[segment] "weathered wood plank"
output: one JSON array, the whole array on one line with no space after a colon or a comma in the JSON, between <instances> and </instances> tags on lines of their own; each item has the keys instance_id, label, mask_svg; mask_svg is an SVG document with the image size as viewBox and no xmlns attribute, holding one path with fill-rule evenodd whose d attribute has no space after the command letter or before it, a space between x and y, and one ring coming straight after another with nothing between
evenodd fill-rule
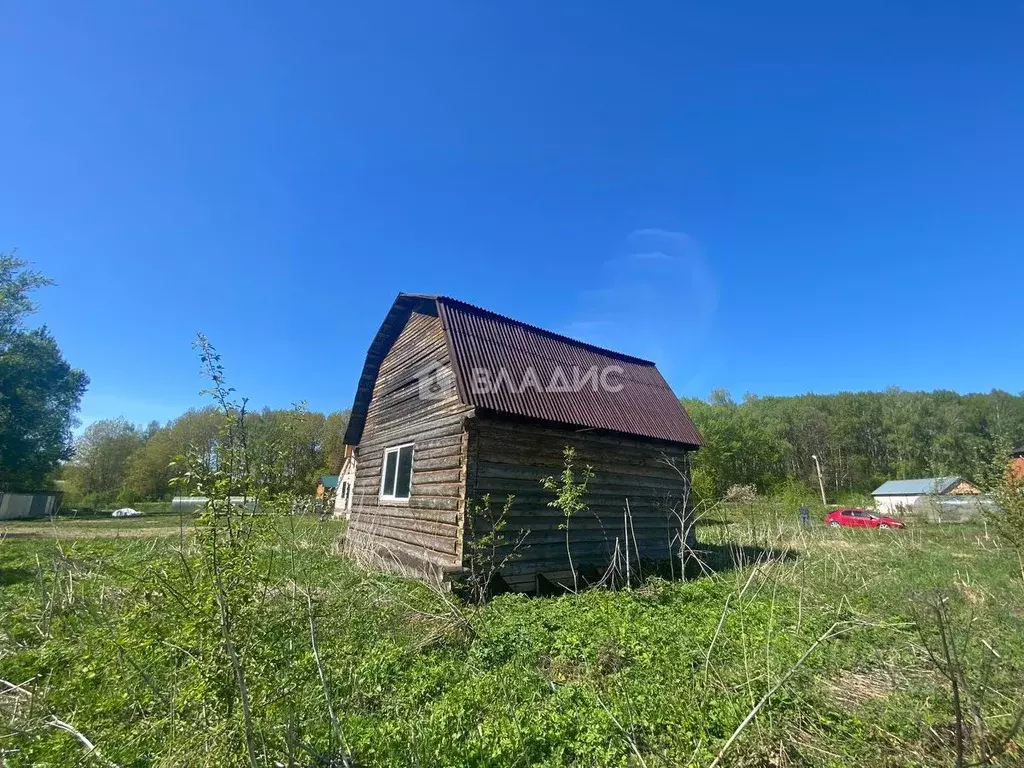
<instances>
[{"instance_id":1,"label":"weathered wood plank","mask_svg":"<svg viewBox=\"0 0 1024 768\"><path fill-rule=\"evenodd\" d=\"M389 536L395 531L402 531L427 534L441 538L450 539L454 542L457 526L454 522L437 522L423 519L417 516L401 516L379 513L372 516L360 516L351 523L352 529L361 532L373 534L379 531L384 535Z\"/></svg>"},{"instance_id":2,"label":"weathered wood plank","mask_svg":"<svg viewBox=\"0 0 1024 768\"><path fill-rule=\"evenodd\" d=\"M443 483L427 484L416 487L415 491L418 497L435 497L439 496L448 497L457 497L461 494L463 486L461 482L454 482L452 483Z\"/></svg>"},{"instance_id":3,"label":"weathered wood plank","mask_svg":"<svg viewBox=\"0 0 1024 768\"><path fill-rule=\"evenodd\" d=\"M462 481L463 422L472 409L461 405L451 376L448 389L435 399L420 398L418 375L431 366L451 367L447 346L438 317L414 312L380 365L359 448L349 533L346 537L346 548L386 549L393 548L429 562L456 565L460 540ZM414 443L410 498L405 504L383 501L379 497L385 448L403 443Z\"/></svg>"},{"instance_id":4,"label":"weathered wood plank","mask_svg":"<svg viewBox=\"0 0 1024 768\"><path fill-rule=\"evenodd\" d=\"M461 458L462 450L461 441L454 435L451 444L430 448L423 447L423 441L418 441L416 448L418 456L422 460L431 460L441 458L447 458L451 456L456 456Z\"/></svg>"},{"instance_id":5,"label":"weathered wood plank","mask_svg":"<svg viewBox=\"0 0 1024 768\"><path fill-rule=\"evenodd\" d=\"M362 511L353 516L352 520L361 519L371 520L378 515L383 515L396 518L419 519L453 525L457 525L457 509L445 510L428 509L420 505L414 508L399 506L388 507L380 506L375 508L371 511Z\"/></svg>"},{"instance_id":6,"label":"weathered wood plank","mask_svg":"<svg viewBox=\"0 0 1024 768\"><path fill-rule=\"evenodd\" d=\"M452 469L441 469L430 471L424 468L419 470L413 479L414 485L419 489L426 485L438 483L460 483L462 471L458 466Z\"/></svg>"},{"instance_id":7,"label":"weathered wood plank","mask_svg":"<svg viewBox=\"0 0 1024 768\"><path fill-rule=\"evenodd\" d=\"M435 470L459 469L461 465L461 456L459 452L453 452L452 454L436 458L421 458L417 456L416 468L425 472Z\"/></svg>"},{"instance_id":8,"label":"weathered wood plank","mask_svg":"<svg viewBox=\"0 0 1024 768\"><path fill-rule=\"evenodd\" d=\"M373 531L373 537L386 541L388 540L418 547L449 555L453 557L456 551L456 543L453 536L443 537L434 535L419 533L391 527L382 527Z\"/></svg>"},{"instance_id":9,"label":"weathered wood plank","mask_svg":"<svg viewBox=\"0 0 1024 768\"><path fill-rule=\"evenodd\" d=\"M467 493L475 500L488 493L493 501L514 493L515 498L507 520L507 531L529 530L525 548L520 551L520 559L503 570L509 583L526 584L535 572L562 572L569 567L562 513L547 506L554 496L541 487L541 478L558 475L563 465L563 448L568 444L576 449L578 466L589 465L594 469L586 500L591 510L569 520L569 547L575 567L608 567L618 537L620 548L625 547L624 509L628 497L632 520L629 530L631 554L639 550L643 557L663 558L671 555L670 541L678 534L679 521L669 516L672 508L682 510L688 498L685 453L679 446L669 446L651 441L506 421L494 416L475 418L469 433L474 455L467 483ZM682 473L665 464L665 456L676 461Z\"/></svg>"}]
</instances>

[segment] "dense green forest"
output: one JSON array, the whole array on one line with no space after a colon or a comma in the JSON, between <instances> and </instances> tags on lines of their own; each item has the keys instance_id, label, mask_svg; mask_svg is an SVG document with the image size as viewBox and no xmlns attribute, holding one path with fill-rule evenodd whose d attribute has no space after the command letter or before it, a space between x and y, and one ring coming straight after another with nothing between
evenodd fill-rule
<instances>
[{"instance_id":1,"label":"dense green forest","mask_svg":"<svg viewBox=\"0 0 1024 768\"><path fill-rule=\"evenodd\" d=\"M1013 444L1024 443L1024 396L999 392L962 395L947 391L924 393L891 389L881 392L771 397L746 396L741 403L733 401L726 392L716 391L707 400L683 399L706 443L694 461L695 486L703 498L720 498L733 485L753 485L760 493L777 493L798 485L808 489L818 487L812 455L818 455L828 495L837 498L848 493L867 493L886 479L959 474L984 484L998 454ZM92 506L169 499L173 494L171 460L192 445L209 445L213 461L217 435L223 417L212 408L192 410L163 426L154 423L142 429L123 420L103 420L90 425L76 442L74 459L63 468L63 484L70 504ZM306 411L266 409L247 415L254 441L266 445L286 446L290 461L284 475L291 491L311 493L318 475L340 471L347 411L326 414Z\"/></svg>"},{"instance_id":2,"label":"dense green forest","mask_svg":"<svg viewBox=\"0 0 1024 768\"><path fill-rule=\"evenodd\" d=\"M122 419L101 420L90 425L75 443L73 460L63 467L62 485L71 506L97 507L120 503L167 500L176 494L171 482L175 474L171 462L192 446L208 446L210 465L216 462L218 434L224 423L224 414L211 407L191 410L163 426L155 422L142 429ZM286 486L275 490L311 493L320 474L339 472L343 456L343 436L348 420L348 411L326 414L299 409L289 410L264 410L245 414L254 451L261 449L283 451L288 458L280 479Z\"/></svg>"},{"instance_id":3,"label":"dense green forest","mask_svg":"<svg viewBox=\"0 0 1024 768\"><path fill-rule=\"evenodd\" d=\"M1000 392L962 395L951 391L911 392L890 387L887 391L782 397L745 396L738 404L725 391L716 391L708 400L682 400L701 432L705 443L694 462L695 486L703 495L718 498L733 485L753 485L764 494L794 483L817 487L812 455L818 455L828 495L869 492L884 480L959 474L986 485L993 466L1010 445L1024 443L1024 396Z\"/></svg>"},{"instance_id":4,"label":"dense green forest","mask_svg":"<svg viewBox=\"0 0 1024 768\"><path fill-rule=\"evenodd\" d=\"M894 388L885 391L785 397L747 395L738 404L724 391L716 391L706 400L682 399L705 439L694 463L694 485L702 498L719 499L733 486L753 486L762 494L816 486L813 456L818 455L828 494L866 493L886 479L960 474L984 485L1003 451L1024 443L1024 393L959 394L951 391L909 392ZM25 321L36 309L31 293L52 283L13 254L0 254L0 489L45 487L58 475L70 505L89 506L164 500L174 495L172 460L191 446L209 446L209 461L215 462L217 439L224 417L213 408L191 410L163 426L155 422L143 428L118 418L95 422L71 445L71 426L89 378L66 362L46 328L29 329ZM265 410L247 414L255 444L289 457L281 475L291 491L310 492L319 474L339 472L348 411L325 414L305 410Z\"/></svg>"}]
</instances>

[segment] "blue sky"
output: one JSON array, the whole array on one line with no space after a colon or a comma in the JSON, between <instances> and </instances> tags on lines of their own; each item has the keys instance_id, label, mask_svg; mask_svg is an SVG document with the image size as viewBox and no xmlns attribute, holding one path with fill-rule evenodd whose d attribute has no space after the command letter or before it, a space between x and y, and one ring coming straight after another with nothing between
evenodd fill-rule
<instances>
[{"instance_id":1,"label":"blue sky","mask_svg":"<svg viewBox=\"0 0 1024 768\"><path fill-rule=\"evenodd\" d=\"M72 362L92 377L81 418L169 419L196 402L200 383L190 341L202 329L222 350L234 385L255 403L283 407L302 399L321 411L349 407L368 343L397 291L443 293L558 331L658 361L677 394L705 396L712 388L772 394L885 388L1024 389L1021 319L1024 302L1024 3L688 3L670 2L364 3L56 2L13 0L0 11L0 168L0 249L16 248L59 283L40 295L41 313Z\"/></svg>"}]
</instances>

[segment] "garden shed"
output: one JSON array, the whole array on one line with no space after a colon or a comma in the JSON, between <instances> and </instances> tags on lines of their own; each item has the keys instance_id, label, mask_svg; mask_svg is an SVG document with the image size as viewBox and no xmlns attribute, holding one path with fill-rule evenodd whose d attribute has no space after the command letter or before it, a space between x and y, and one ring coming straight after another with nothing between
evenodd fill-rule
<instances>
[{"instance_id":1,"label":"garden shed","mask_svg":"<svg viewBox=\"0 0 1024 768\"><path fill-rule=\"evenodd\" d=\"M884 483L871 494L879 512L886 514L900 514L910 510L922 497L935 496L968 496L980 494L980 490L959 476L898 480L891 480Z\"/></svg>"},{"instance_id":2,"label":"garden shed","mask_svg":"<svg viewBox=\"0 0 1024 768\"><path fill-rule=\"evenodd\" d=\"M518 560L504 567L501 576L512 589L535 590L539 579L570 584L573 576L602 571L628 542L633 558L663 559L675 555L692 532L689 457L701 444L700 436L680 402L652 362L580 342L447 297L399 294L369 347L344 440L351 450L348 470L353 479L345 551L424 578L438 578L463 569L469 533L478 529L472 516L486 497L499 509L509 494L514 496L506 524L511 536L529 530ZM554 496L542 487L543 479L561 472L565 447L575 449L577 468L592 466L587 511L569 520L568 553L562 512L549 506Z\"/></svg>"},{"instance_id":3,"label":"garden shed","mask_svg":"<svg viewBox=\"0 0 1024 768\"><path fill-rule=\"evenodd\" d=\"M56 492L20 493L0 492L0 520L44 518L54 516L60 508L61 494Z\"/></svg>"}]
</instances>

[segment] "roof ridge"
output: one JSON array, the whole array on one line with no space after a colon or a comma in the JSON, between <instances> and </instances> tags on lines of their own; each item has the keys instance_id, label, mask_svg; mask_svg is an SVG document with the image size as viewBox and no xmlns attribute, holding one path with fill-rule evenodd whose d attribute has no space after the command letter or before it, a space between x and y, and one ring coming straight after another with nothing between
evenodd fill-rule
<instances>
[{"instance_id":1,"label":"roof ridge","mask_svg":"<svg viewBox=\"0 0 1024 768\"><path fill-rule=\"evenodd\" d=\"M584 348L603 355L620 359L636 364L648 366L656 368L656 364L652 361L607 348L596 345L542 328L537 326L452 297L440 295L430 296L411 294L404 294L418 298L432 298L438 301L453 304L500 320L575 346Z\"/></svg>"},{"instance_id":2,"label":"roof ridge","mask_svg":"<svg viewBox=\"0 0 1024 768\"><path fill-rule=\"evenodd\" d=\"M893 495L906 495L936 493L941 494L963 480L963 476L956 475L922 478L889 479L885 481L873 491L872 496L889 487L895 487L901 490Z\"/></svg>"}]
</instances>

